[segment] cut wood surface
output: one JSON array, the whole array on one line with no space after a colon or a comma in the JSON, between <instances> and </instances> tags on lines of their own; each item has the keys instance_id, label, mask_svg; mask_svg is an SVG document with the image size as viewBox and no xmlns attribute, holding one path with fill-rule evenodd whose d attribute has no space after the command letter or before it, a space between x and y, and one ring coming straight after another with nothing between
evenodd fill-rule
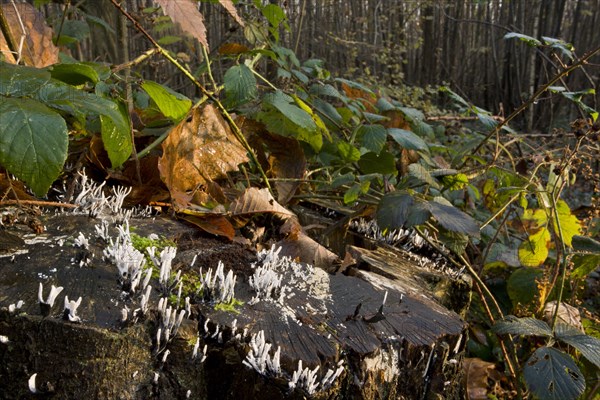
<instances>
[{"instance_id":1,"label":"cut wood surface","mask_svg":"<svg viewBox=\"0 0 600 400\"><path fill-rule=\"evenodd\" d=\"M159 325L157 282L152 278L153 291L150 297L150 311L136 322L122 322L122 309L139 307L139 294L128 296L122 292L116 267L101 256L106 243L96 238L95 227L100 221L88 217L66 214L49 217L43 221L47 231L37 236L16 225L6 231L24 240L0 252L0 335L6 338L0 345L0 398L25 398L31 395L27 381L36 373L36 389L50 398L71 399L89 398L108 399L187 398L210 399L260 398L265 399L295 398L400 399L461 398L460 376L466 325L457 312L464 310L469 288L465 283L434 271L423 271L392 250L348 248L355 260L341 273L332 274L304 265L282 277L286 288L282 299L256 299L257 293L248 283L257 265L256 253L243 245L202 236L186 225L166 218L130 220L131 230L143 237L154 233L177 242L177 255L173 263L174 272L182 270L184 281L223 262L225 274L231 269L236 276L235 299L240 302L234 310L220 308L200 296L191 298L191 314L186 316L176 336L158 353L156 338ZM261 374L251 367L249 354L262 334L270 349L265 354L271 360L279 350L281 368L266 368ZM52 285L64 287L48 317L41 316L37 290L42 282L45 298ZM75 301L80 295L83 303L76 311L82 322L74 323L62 319L64 295ZM73 245L80 232L90 239L90 250L84 250ZM298 379L293 379L305 369L312 373L313 385ZM446 282L446 292L465 290L463 295L443 295L440 282ZM193 359L194 344L198 338L200 356ZM9 305L25 301L20 309L9 311ZM87 258L91 262L80 267L80 260ZM290 281L301 273L304 278ZM117 235L114 225L110 234Z\"/></svg>"}]
</instances>

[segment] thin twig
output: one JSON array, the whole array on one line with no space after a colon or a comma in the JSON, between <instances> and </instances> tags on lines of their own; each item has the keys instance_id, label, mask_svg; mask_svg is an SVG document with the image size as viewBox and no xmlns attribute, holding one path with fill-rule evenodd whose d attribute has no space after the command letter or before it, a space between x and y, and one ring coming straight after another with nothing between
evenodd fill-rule
<instances>
[{"instance_id":1,"label":"thin twig","mask_svg":"<svg viewBox=\"0 0 600 400\"><path fill-rule=\"evenodd\" d=\"M32 205L44 207L51 207L72 208L77 208L79 205L68 203L64 203L48 201L28 200L4 200L0 202L0 206L19 205Z\"/></svg>"}]
</instances>

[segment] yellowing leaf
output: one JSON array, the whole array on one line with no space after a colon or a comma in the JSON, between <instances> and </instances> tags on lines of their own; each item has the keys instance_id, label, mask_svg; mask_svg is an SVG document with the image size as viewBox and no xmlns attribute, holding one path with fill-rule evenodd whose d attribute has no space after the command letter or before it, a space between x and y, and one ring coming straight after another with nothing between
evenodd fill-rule
<instances>
[{"instance_id":1,"label":"yellowing leaf","mask_svg":"<svg viewBox=\"0 0 600 400\"><path fill-rule=\"evenodd\" d=\"M522 242L518 251L519 259L522 265L528 267L537 267L543 264L548 256L548 246L551 239L549 231L544 228L534 234L530 235L528 239Z\"/></svg>"},{"instance_id":2,"label":"yellowing leaf","mask_svg":"<svg viewBox=\"0 0 600 400\"><path fill-rule=\"evenodd\" d=\"M164 13L170 17L174 22L179 24L183 31L190 34L204 46L208 49L209 48L206 35L206 28L204 22L204 18L198 9L196 1L190 0L155 0L161 7Z\"/></svg>"},{"instance_id":3,"label":"yellowing leaf","mask_svg":"<svg viewBox=\"0 0 600 400\"><path fill-rule=\"evenodd\" d=\"M562 238L565 244L570 247L572 246L572 240L573 236L581 234L581 224L575 215L572 214L570 209L566 202L562 200L558 200L556 204L559 223L562 234ZM558 225L553 218L555 232L558 232Z\"/></svg>"}]
</instances>

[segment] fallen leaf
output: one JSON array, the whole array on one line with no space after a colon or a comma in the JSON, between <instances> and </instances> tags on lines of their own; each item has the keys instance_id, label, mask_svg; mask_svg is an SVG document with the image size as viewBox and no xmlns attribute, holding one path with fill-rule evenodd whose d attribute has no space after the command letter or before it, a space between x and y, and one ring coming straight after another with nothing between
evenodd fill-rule
<instances>
[{"instance_id":1,"label":"fallen leaf","mask_svg":"<svg viewBox=\"0 0 600 400\"><path fill-rule=\"evenodd\" d=\"M252 187L245 190L245 192L237 199L230 204L229 211L233 217L241 217L253 214L262 214L267 213L274 214L285 220L291 217L295 217L295 214L291 211L285 208L274 199L270 192L266 188L260 189Z\"/></svg>"},{"instance_id":2,"label":"fallen leaf","mask_svg":"<svg viewBox=\"0 0 600 400\"><path fill-rule=\"evenodd\" d=\"M276 246L281 246L281 256L288 256L298 261L309 264L315 267L320 268L330 273L336 272L341 261L338 256L325 247L320 244L306 234L300 225L296 217L287 220L280 229L280 233L287 234L285 238L277 243Z\"/></svg>"},{"instance_id":3,"label":"fallen leaf","mask_svg":"<svg viewBox=\"0 0 600 400\"><path fill-rule=\"evenodd\" d=\"M231 241L235 235L235 230L233 226L225 216L217 214L212 214L209 213L201 215L190 215L184 214L180 215L181 219L188 221L202 230L208 233L224 237Z\"/></svg>"},{"instance_id":4,"label":"fallen leaf","mask_svg":"<svg viewBox=\"0 0 600 400\"><path fill-rule=\"evenodd\" d=\"M495 364L483 360L478 358L465 358L463 362L463 366L465 373L464 377L468 400L484 400L488 399L489 388L488 379L490 376L490 372L495 368Z\"/></svg>"},{"instance_id":5,"label":"fallen leaf","mask_svg":"<svg viewBox=\"0 0 600 400\"><path fill-rule=\"evenodd\" d=\"M26 3L21 3L17 4L1 4L2 9L11 31L13 37L18 44L23 36L25 37L21 56L26 65L42 68L59 62L58 54L60 50L52 43L53 30L47 26L44 16L31 5ZM5 60L10 63L16 63L16 56L10 52L7 42L0 31L0 50L5 57ZM25 32L22 31L20 19L25 27Z\"/></svg>"},{"instance_id":6,"label":"fallen leaf","mask_svg":"<svg viewBox=\"0 0 600 400\"><path fill-rule=\"evenodd\" d=\"M190 0L156 0L163 10L163 12L171 18L174 22L179 24L184 32L188 33L200 42L204 47L209 48L206 35L206 29L203 16L198 9L196 1Z\"/></svg>"},{"instance_id":7,"label":"fallen leaf","mask_svg":"<svg viewBox=\"0 0 600 400\"><path fill-rule=\"evenodd\" d=\"M169 189L176 208L185 208L195 192L208 186L210 182L225 177L227 172L237 170L240 164L248 161L246 150L238 142L227 123L213 105L206 106L193 108L185 119L172 129L162 146L163 154L159 161L158 166L161 178Z\"/></svg>"}]
</instances>

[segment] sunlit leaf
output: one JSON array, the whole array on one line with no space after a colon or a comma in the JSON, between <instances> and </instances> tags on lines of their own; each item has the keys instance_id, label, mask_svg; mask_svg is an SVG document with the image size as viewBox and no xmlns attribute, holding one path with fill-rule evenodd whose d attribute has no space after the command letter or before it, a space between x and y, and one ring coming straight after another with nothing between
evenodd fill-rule
<instances>
[{"instance_id":1,"label":"sunlit leaf","mask_svg":"<svg viewBox=\"0 0 600 400\"><path fill-rule=\"evenodd\" d=\"M171 90L171 89L152 81L146 80L141 86L148 94L156 104L161 112L164 116L171 119L176 122L182 119L187 114L191 107L192 103L188 98Z\"/></svg>"},{"instance_id":2,"label":"sunlit leaf","mask_svg":"<svg viewBox=\"0 0 600 400\"><path fill-rule=\"evenodd\" d=\"M545 227L536 233L530 235L528 239L524 240L519 247L519 259L524 267L537 267L543 264L549 253L548 247L551 239L550 232Z\"/></svg>"}]
</instances>

